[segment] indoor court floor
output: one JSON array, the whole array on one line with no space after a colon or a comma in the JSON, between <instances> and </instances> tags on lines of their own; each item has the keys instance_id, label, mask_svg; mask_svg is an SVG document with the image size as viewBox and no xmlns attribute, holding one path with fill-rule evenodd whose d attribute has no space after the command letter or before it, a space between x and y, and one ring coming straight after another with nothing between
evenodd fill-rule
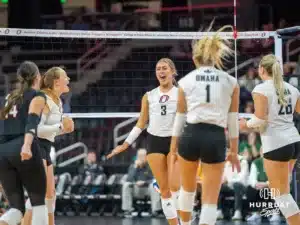
<instances>
[{"instance_id":1,"label":"indoor court floor","mask_svg":"<svg viewBox=\"0 0 300 225\"><path fill-rule=\"evenodd\" d=\"M126 219L128 218L110 217L57 217L56 220L56 225L111 225L167 225L166 219L139 218L134 218ZM287 223L269 223L268 221L259 223L258 222L252 223L242 222L238 221L232 222L234 221L219 221L218 220L217 225L245 225L249 224L254 225L266 225L270 224L275 225L284 225ZM198 220L196 220L191 224L194 225L198 225Z\"/></svg>"}]
</instances>

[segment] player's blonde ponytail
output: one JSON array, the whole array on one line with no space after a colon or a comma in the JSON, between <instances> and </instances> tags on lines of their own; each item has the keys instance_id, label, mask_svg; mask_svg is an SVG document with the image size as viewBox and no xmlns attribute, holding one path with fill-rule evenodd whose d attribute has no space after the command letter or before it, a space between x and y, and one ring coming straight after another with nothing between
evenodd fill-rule
<instances>
[{"instance_id":1,"label":"player's blonde ponytail","mask_svg":"<svg viewBox=\"0 0 300 225\"><path fill-rule=\"evenodd\" d=\"M221 28L211 37L205 37L199 40L193 41L192 44L193 59L196 66L196 67L205 66L215 66L219 69L222 69L224 67L223 62L223 60L227 60L227 57L233 55L234 51L229 47L230 43L228 40L222 39L219 36L219 32L221 32L229 28L229 29L233 30L233 26L227 25ZM207 32L211 31L212 24L211 24Z\"/></svg>"},{"instance_id":2,"label":"player's blonde ponytail","mask_svg":"<svg viewBox=\"0 0 300 225\"><path fill-rule=\"evenodd\" d=\"M267 71L268 75L272 77L273 79L274 86L277 94L280 105L285 106L286 106L287 102L285 98L284 89L284 83L283 76L279 60L277 60L276 56L272 54L270 54L263 57L260 63L260 66L264 68Z\"/></svg>"},{"instance_id":3,"label":"player's blonde ponytail","mask_svg":"<svg viewBox=\"0 0 300 225\"><path fill-rule=\"evenodd\" d=\"M276 59L276 62L273 64L272 69L273 79L275 88L278 95L278 98L280 105L286 106L287 103L285 98L284 91L284 83L281 68L279 63Z\"/></svg>"}]
</instances>

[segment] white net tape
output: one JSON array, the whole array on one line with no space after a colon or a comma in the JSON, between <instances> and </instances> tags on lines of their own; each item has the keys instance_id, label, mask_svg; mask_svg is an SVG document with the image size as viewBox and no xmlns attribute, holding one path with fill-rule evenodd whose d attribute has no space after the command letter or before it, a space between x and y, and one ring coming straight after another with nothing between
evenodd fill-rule
<instances>
[{"instance_id":1,"label":"white net tape","mask_svg":"<svg viewBox=\"0 0 300 225\"><path fill-rule=\"evenodd\" d=\"M109 38L110 39L167 39L186 40L201 39L202 37L209 36L216 34L215 32L159 32L127 31L88 31L68 30L28 29L6 28L0 28L0 36L30 37L68 38L103 39ZM276 36L276 32L254 31L247 32L242 32L238 33L237 39L265 39ZM233 39L233 32L221 32L217 35L224 39Z\"/></svg>"},{"instance_id":2,"label":"white net tape","mask_svg":"<svg viewBox=\"0 0 300 225\"><path fill-rule=\"evenodd\" d=\"M135 118L139 117L140 114L138 113L71 113L67 114L66 112L65 116L68 116L72 118L88 118L90 119L95 118ZM241 118L251 118L251 115L253 114L245 113L240 113L239 116Z\"/></svg>"}]
</instances>

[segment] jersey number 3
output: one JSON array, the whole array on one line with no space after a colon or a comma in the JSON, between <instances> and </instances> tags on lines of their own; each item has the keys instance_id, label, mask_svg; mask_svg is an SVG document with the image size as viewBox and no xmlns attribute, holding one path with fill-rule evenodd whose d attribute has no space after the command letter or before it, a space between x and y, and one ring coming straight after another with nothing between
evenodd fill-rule
<instances>
[{"instance_id":1,"label":"jersey number 3","mask_svg":"<svg viewBox=\"0 0 300 225\"><path fill-rule=\"evenodd\" d=\"M167 114L166 109L167 109L166 105L161 105L161 115L166 115Z\"/></svg>"}]
</instances>

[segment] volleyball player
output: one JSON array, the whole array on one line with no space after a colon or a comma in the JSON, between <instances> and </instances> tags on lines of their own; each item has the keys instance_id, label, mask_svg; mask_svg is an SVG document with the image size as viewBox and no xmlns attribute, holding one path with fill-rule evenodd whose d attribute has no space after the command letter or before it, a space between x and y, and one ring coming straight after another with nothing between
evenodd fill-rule
<instances>
[{"instance_id":1,"label":"volleyball player","mask_svg":"<svg viewBox=\"0 0 300 225\"><path fill-rule=\"evenodd\" d=\"M54 144L55 136L63 134L72 132L74 128L74 124L72 119L68 117L64 117L62 120L62 103L59 97L64 93L69 92L69 78L66 73L62 68L58 67L51 67L43 76L41 82L41 90L45 93L46 97L46 106L43 111L40 123L38 127L38 135L40 148L45 168L47 179L46 202L48 213L48 217L49 225L54 225L55 196L55 189L54 172L52 163L50 155L51 148ZM31 206L29 198L26 203L26 207L27 211L24 216L23 225L31 225Z\"/></svg>"},{"instance_id":2,"label":"volleyball player","mask_svg":"<svg viewBox=\"0 0 300 225\"><path fill-rule=\"evenodd\" d=\"M255 108L255 112L252 118L248 121L242 119L240 122L240 129L251 128L255 129L259 128L262 142L264 165L269 183L269 187L273 189L272 193L275 201L279 207L283 215L287 220L289 225L296 225L300 224L300 219L299 208L297 204L290 193L290 186L289 178L290 168L293 168L300 153L300 136L293 122L293 112L300 113L300 93L295 87L283 81L282 71L279 62L274 55L269 54L263 57L259 65L259 75L264 82L256 86L252 92Z\"/></svg>"},{"instance_id":3,"label":"volleyball player","mask_svg":"<svg viewBox=\"0 0 300 225\"><path fill-rule=\"evenodd\" d=\"M179 198L179 203L181 222L182 225L187 225L191 223L191 215L196 188L196 175L199 164L199 158L201 161L203 178L202 181L202 204L199 224L206 224L211 225L215 224L217 217L217 202L220 190L226 155L226 144L224 128L228 127L230 142L230 149L226 158L231 161L233 166L240 170L238 155L238 139L239 135L238 126L239 88L237 83L237 79L222 70L223 65L222 60L227 56L231 54L232 50L226 45L228 42L221 40L216 33L214 36L206 37L193 43L193 59L196 69L192 71L179 81L178 105L173 130L171 149L172 154L176 155L178 145L178 157L180 172L181 188ZM225 26L218 31L217 33L229 27ZM184 126L184 130L179 143L179 137L182 132Z\"/></svg>"},{"instance_id":4,"label":"volleyball player","mask_svg":"<svg viewBox=\"0 0 300 225\"><path fill-rule=\"evenodd\" d=\"M161 58L156 65L156 76L160 85L143 96L140 116L138 122L122 145L116 147L107 158L109 158L126 150L138 137L149 120L149 125L147 129L148 134L147 141L147 160L154 176L159 186L163 211L170 225L178 225L178 218L177 213L178 207L176 206L178 195L179 185L178 172L175 165L171 165L171 155L169 152L169 148L171 140L172 128L176 112L178 93L178 88L173 84L174 78L177 72L173 61L167 58ZM175 170L170 168L174 166ZM169 172L171 171L175 172L172 174Z\"/></svg>"},{"instance_id":5,"label":"volleyball player","mask_svg":"<svg viewBox=\"0 0 300 225\"><path fill-rule=\"evenodd\" d=\"M40 116L45 105L46 99L45 95L38 91L40 84L40 74L37 66L32 62L25 61L21 64L17 71L17 76L20 83L20 87L12 92L7 99L5 107L1 110L0 131L0 180L11 208L0 217L0 225L16 225L20 223L25 211L25 200L23 186L27 191L28 195L33 205L32 209L33 213L32 221L32 225L43 225L47 224L45 199L46 189L46 179L42 159L39 150L38 142L36 138L37 128L40 121Z\"/></svg>"}]
</instances>

